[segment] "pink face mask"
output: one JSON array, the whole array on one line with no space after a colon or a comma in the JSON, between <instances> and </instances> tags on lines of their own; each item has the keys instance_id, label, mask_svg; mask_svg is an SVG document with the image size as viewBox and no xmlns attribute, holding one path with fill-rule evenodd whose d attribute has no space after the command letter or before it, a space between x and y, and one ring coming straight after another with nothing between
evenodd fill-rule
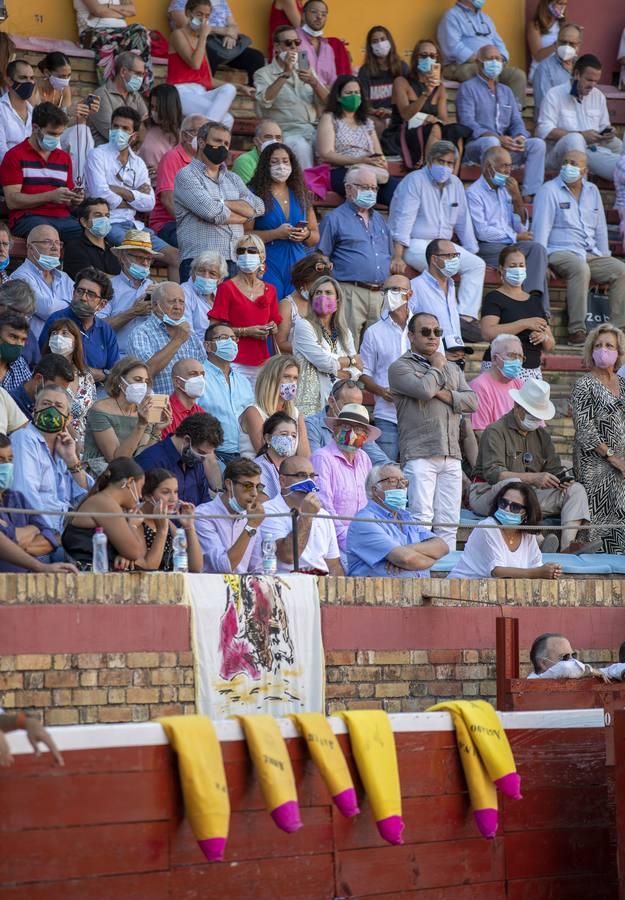
<instances>
[{"instance_id":1,"label":"pink face mask","mask_svg":"<svg viewBox=\"0 0 625 900\"><path fill-rule=\"evenodd\" d=\"M337 308L337 299L333 296L326 294L317 294L312 301L313 310L319 315L325 315L334 313Z\"/></svg>"},{"instance_id":2,"label":"pink face mask","mask_svg":"<svg viewBox=\"0 0 625 900\"><path fill-rule=\"evenodd\" d=\"M599 368L606 369L613 368L614 365L618 357L618 351L607 348L595 348L592 354L594 363Z\"/></svg>"}]
</instances>

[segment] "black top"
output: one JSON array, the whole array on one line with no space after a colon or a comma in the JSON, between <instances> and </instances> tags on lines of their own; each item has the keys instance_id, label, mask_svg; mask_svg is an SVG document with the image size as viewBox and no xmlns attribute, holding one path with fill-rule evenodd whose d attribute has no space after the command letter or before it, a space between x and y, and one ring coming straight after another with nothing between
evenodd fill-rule
<instances>
[{"instance_id":1,"label":"black top","mask_svg":"<svg viewBox=\"0 0 625 900\"><path fill-rule=\"evenodd\" d=\"M93 553L92 540L96 529L92 527L78 527L70 522L65 528L61 538L63 547L81 571L91 571L92 567ZM113 571L115 558L120 554L109 540L107 546L109 571Z\"/></svg>"},{"instance_id":2,"label":"black top","mask_svg":"<svg viewBox=\"0 0 625 900\"><path fill-rule=\"evenodd\" d=\"M538 317L546 321L544 311L542 296L537 293L531 294L527 300L523 301L514 300L498 290L493 290L484 298L481 313L481 318L488 315L497 316L501 325L513 323L525 318ZM540 364L541 349L531 344L529 340L531 331L526 329L517 335L522 343L525 356L524 369L531 369L538 368ZM491 360L490 347L485 353L483 358L486 362Z\"/></svg>"},{"instance_id":3,"label":"black top","mask_svg":"<svg viewBox=\"0 0 625 900\"><path fill-rule=\"evenodd\" d=\"M163 554L158 569L161 571L173 572L173 541L171 528L169 528L166 540L164 545ZM149 550L152 546L157 532L144 522L143 529L146 545Z\"/></svg>"},{"instance_id":4,"label":"black top","mask_svg":"<svg viewBox=\"0 0 625 900\"><path fill-rule=\"evenodd\" d=\"M363 90L363 95L367 97L370 107L373 109L385 108L390 109L392 105L391 101L394 77L389 71L373 76L369 72L368 67L365 65L358 70L358 79L361 83ZM408 67L406 63L402 61L401 66L401 73L405 78L408 73Z\"/></svg>"},{"instance_id":5,"label":"black top","mask_svg":"<svg viewBox=\"0 0 625 900\"><path fill-rule=\"evenodd\" d=\"M438 117L438 94L441 86L437 86L430 94L426 100L420 111L424 115L430 115ZM427 89L425 84L417 80L414 80L405 75L407 81L414 91L417 97L420 97ZM392 109L391 126L399 126L404 122L397 107L393 105Z\"/></svg>"},{"instance_id":6,"label":"black top","mask_svg":"<svg viewBox=\"0 0 625 900\"><path fill-rule=\"evenodd\" d=\"M66 241L64 245L63 269L74 281L78 272L90 265L110 276L118 275L122 270L118 259L107 244L104 251L91 242L84 234L80 238Z\"/></svg>"}]
</instances>

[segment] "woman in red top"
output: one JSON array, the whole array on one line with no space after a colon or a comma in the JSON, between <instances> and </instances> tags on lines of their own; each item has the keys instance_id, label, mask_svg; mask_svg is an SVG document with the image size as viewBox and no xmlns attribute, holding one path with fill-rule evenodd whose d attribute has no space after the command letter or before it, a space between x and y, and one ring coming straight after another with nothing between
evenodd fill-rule
<instances>
[{"instance_id":1,"label":"woman in red top","mask_svg":"<svg viewBox=\"0 0 625 900\"><path fill-rule=\"evenodd\" d=\"M210 319L231 325L238 339L238 353L233 364L235 369L246 376L254 387L259 369L269 357L268 338L275 335L282 318L279 312L276 290L273 285L264 283L260 277L265 267L265 248L261 239L255 234L246 234L234 246L239 273L232 278L221 283L217 290L214 304L208 314Z\"/></svg>"},{"instance_id":2,"label":"woman in red top","mask_svg":"<svg viewBox=\"0 0 625 900\"><path fill-rule=\"evenodd\" d=\"M228 111L236 96L237 88L233 84L217 82L213 80L206 52L206 40L211 31L209 24L212 6L209 0L187 0L185 11L187 18L187 24L173 31L170 38L167 82L174 85L179 93L184 115L199 114L213 121L220 122L232 129L233 117ZM241 92L246 93L248 89L240 85Z\"/></svg>"},{"instance_id":3,"label":"woman in red top","mask_svg":"<svg viewBox=\"0 0 625 900\"><path fill-rule=\"evenodd\" d=\"M282 25L290 25L296 28L300 27L303 4L300 0L273 0L269 17L269 47L268 56L270 60L273 56L273 35L276 29Z\"/></svg>"}]
</instances>

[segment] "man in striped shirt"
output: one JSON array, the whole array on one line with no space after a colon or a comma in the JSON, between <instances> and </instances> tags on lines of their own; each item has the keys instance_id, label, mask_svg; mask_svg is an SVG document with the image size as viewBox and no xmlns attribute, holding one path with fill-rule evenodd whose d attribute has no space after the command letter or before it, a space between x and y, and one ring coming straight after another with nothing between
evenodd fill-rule
<instances>
[{"instance_id":1,"label":"man in striped shirt","mask_svg":"<svg viewBox=\"0 0 625 900\"><path fill-rule=\"evenodd\" d=\"M0 183L4 188L6 202L10 212L9 223L15 235L26 237L36 225L52 225L58 232L62 240L82 237L82 230L78 220L70 215L70 208L83 201L83 192L74 189L71 158L67 152L60 149L60 139L68 123L68 118L65 112L51 103L45 102L38 105L33 111L31 136L7 152L0 166Z\"/></svg>"}]
</instances>

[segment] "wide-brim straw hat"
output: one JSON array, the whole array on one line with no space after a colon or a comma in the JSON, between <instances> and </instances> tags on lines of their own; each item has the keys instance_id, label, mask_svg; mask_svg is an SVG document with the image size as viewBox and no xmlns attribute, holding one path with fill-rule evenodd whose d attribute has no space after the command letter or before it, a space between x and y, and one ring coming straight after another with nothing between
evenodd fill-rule
<instances>
[{"instance_id":1,"label":"wide-brim straw hat","mask_svg":"<svg viewBox=\"0 0 625 900\"><path fill-rule=\"evenodd\" d=\"M337 425L356 425L363 426L367 429L368 435L368 440L377 440L381 434L381 430L370 423L369 415L365 406L353 403L344 405L337 417L326 417L325 422L328 427L333 428Z\"/></svg>"}]
</instances>

